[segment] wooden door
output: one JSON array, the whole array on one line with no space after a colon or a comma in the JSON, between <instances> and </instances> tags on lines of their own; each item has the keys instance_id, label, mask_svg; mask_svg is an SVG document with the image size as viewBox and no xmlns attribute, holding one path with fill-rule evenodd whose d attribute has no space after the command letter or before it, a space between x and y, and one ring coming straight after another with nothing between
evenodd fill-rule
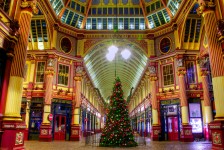
<instances>
[{"instance_id":1,"label":"wooden door","mask_svg":"<svg viewBox=\"0 0 224 150\"><path fill-rule=\"evenodd\" d=\"M168 140L173 141L179 140L178 139L178 118L176 117L168 117Z\"/></svg>"},{"instance_id":2,"label":"wooden door","mask_svg":"<svg viewBox=\"0 0 224 150\"><path fill-rule=\"evenodd\" d=\"M65 140L66 132L66 116L60 115L55 115L54 122L54 140Z\"/></svg>"}]
</instances>

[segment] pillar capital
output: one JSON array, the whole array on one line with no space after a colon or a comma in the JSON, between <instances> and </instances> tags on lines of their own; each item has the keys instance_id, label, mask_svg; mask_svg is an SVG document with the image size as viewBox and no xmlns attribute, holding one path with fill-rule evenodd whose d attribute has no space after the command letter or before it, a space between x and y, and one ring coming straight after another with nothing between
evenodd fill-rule
<instances>
[{"instance_id":1,"label":"pillar capital","mask_svg":"<svg viewBox=\"0 0 224 150\"><path fill-rule=\"evenodd\" d=\"M177 73L178 76L184 76L186 73L186 68L184 67L179 67Z\"/></svg>"},{"instance_id":2,"label":"pillar capital","mask_svg":"<svg viewBox=\"0 0 224 150\"><path fill-rule=\"evenodd\" d=\"M35 0L22 0L21 3L20 7L24 10L32 11L30 12L36 14L38 13L38 10L36 6L37 6L37 1Z\"/></svg>"},{"instance_id":3,"label":"pillar capital","mask_svg":"<svg viewBox=\"0 0 224 150\"><path fill-rule=\"evenodd\" d=\"M206 76L210 73L209 72L207 68L201 68L200 72L201 71L200 75L201 73L201 76Z\"/></svg>"},{"instance_id":4,"label":"pillar capital","mask_svg":"<svg viewBox=\"0 0 224 150\"><path fill-rule=\"evenodd\" d=\"M81 81L82 79L82 77L80 76L75 76L74 79L76 81Z\"/></svg>"},{"instance_id":5,"label":"pillar capital","mask_svg":"<svg viewBox=\"0 0 224 150\"><path fill-rule=\"evenodd\" d=\"M224 43L224 19L221 19L217 21L217 37L219 42Z\"/></svg>"},{"instance_id":6,"label":"pillar capital","mask_svg":"<svg viewBox=\"0 0 224 150\"><path fill-rule=\"evenodd\" d=\"M203 15L207 12L209 11L213 11L215 8L214 0L198 0L199 5L200 5L197 9L198 16L199 15Z\"/></svg>"},{"instance_id":7,"label":"pillar capital","mask_svg":"<svg viewBox=\"0 0 224 150\"><path fill-rule=\"evenodd\" d=\"M45 71L45 74L48 75L52 75L53 76L55 72L54 71L54 70L49 69Z\"/></svg>"},{"instance_id":8,"label":"pillar capital","mask_svg":"<svg viewBox=\"0 0 224 150\"><path fill-rule=\"evenodd\" d=\"M158 77L154 75L151 75L150 77L150 81L157 81L158 79Z\"/></svg>"}]
</instances>

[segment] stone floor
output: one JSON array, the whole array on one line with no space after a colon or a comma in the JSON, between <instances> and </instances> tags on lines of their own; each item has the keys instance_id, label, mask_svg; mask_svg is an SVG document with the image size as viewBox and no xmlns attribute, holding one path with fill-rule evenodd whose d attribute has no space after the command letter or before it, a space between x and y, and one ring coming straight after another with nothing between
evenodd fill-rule
<instances>
[{"instance_id":1,"label":"stone floor","mask_svg":"<svg viewBox=\"0 0 224 150\"><path fill-rule=\"evenodd\" d=\"M127 148L117 148L99 147L95 145L94 146L88 145L85 144L85 141L76 142L70 141L60 141L48 142L30 141L26 141L25 144L25 149L28 150L102 150L115 149L124 150L128 149L139 150L210 150L212 146L211 143L212 142L190 142L190 143L175 141L176 142L158 141L150 141L148 138L146 141L146 145L141 145L137 147Z\"/></svg>"}]
</instances>

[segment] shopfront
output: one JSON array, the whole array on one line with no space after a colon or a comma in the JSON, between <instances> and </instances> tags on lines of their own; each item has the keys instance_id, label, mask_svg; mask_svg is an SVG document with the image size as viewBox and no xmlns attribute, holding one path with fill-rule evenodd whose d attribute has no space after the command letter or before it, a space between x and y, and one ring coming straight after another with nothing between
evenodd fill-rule
<instances>
[{"instance_id":1,"label":"shopfront","mask_svg":"<svg viewBox=\"0 0 224 150\"><path fill-rule=\"evenodd\" d=\"M54 99L52 101L52 113L54 117L52 124L53 138L55 140L60 140L65 141L63 140L68 140L70 139L71 121L71 114L72 106L71 101L66 100Z\"/></svg>"},{"instance_id":2,"label":"shopfront","mask_svg":"<svg viewBox=\"0 0 224 150\"><path fill-rule=\"evenodd\" d=\"M0 49L1 56L0 57L0 96L1 98L2 89L2 85L4 76L5 64L6 58L5 60L6 57L3 50Z\"/></svg>"},{"instance_id":3,"label":"shopfront","mask_svg":"<svg viewBox=\"0 0 224 150\"><path fill-rule=\"evenodd\" d=\"M152 125L152 114L151 107L147 107L149 108L146 108L145 113L145 125L146 127L145 132L145 136L151 137L150 136Z\"/></svg>"},{"instance_id":4,"label":"shopfront","mask_svg":"<svg viewBox=\"0 0 224 150\"><path fill-rule=\"evenodd\" d=\"M178 141L180 137L181 121L180 107L179 103L180 103L179 99L174 99L176 100L165 100L161 101L160 105L161 119L161 128L162 126L161 135L161 140Z\"/></svg>"},{"instance_id":5,"label":"shopfront","mask_svg":"<svg viewBox=\"0 0 224 150\"><path fill-rule=\"evenodd\" d=\"M43 110L43 98L41 97L35 97L37 98L32 98L30 108L30 116L28 137L29 140L38 140L39 138L40 131L40 127L42 122ZM25 110L24 111L25 113ZM23 118L23 115L22 116Z\"/></svg>"}]
</instances>

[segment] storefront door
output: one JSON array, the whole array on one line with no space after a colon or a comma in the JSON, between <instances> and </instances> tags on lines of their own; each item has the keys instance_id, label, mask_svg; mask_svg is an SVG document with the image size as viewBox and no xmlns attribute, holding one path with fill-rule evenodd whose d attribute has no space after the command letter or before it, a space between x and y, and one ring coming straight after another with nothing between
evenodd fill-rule
<instances>
[{"instance_id":1,"label":"storefront door","mask_svg":"<svg viewBox=\"0 0 224 150\"><path fill-rule=\"evenodd\" d=\"M66 134L66 116L62 115L55 115L54 126L54 140L65 140Z\"/></svg>"},{"instance_id":2,"label":"storefront door","mask_svg":"<svg viewBox=\"0 0 224 150\"><path fill-rule=\"evenodd\" d=\"M168 122L167 120L168 124L168 140L173 141L178 140L178 118L176 117L168 117Z\"/></svg>"}]
</instances>

